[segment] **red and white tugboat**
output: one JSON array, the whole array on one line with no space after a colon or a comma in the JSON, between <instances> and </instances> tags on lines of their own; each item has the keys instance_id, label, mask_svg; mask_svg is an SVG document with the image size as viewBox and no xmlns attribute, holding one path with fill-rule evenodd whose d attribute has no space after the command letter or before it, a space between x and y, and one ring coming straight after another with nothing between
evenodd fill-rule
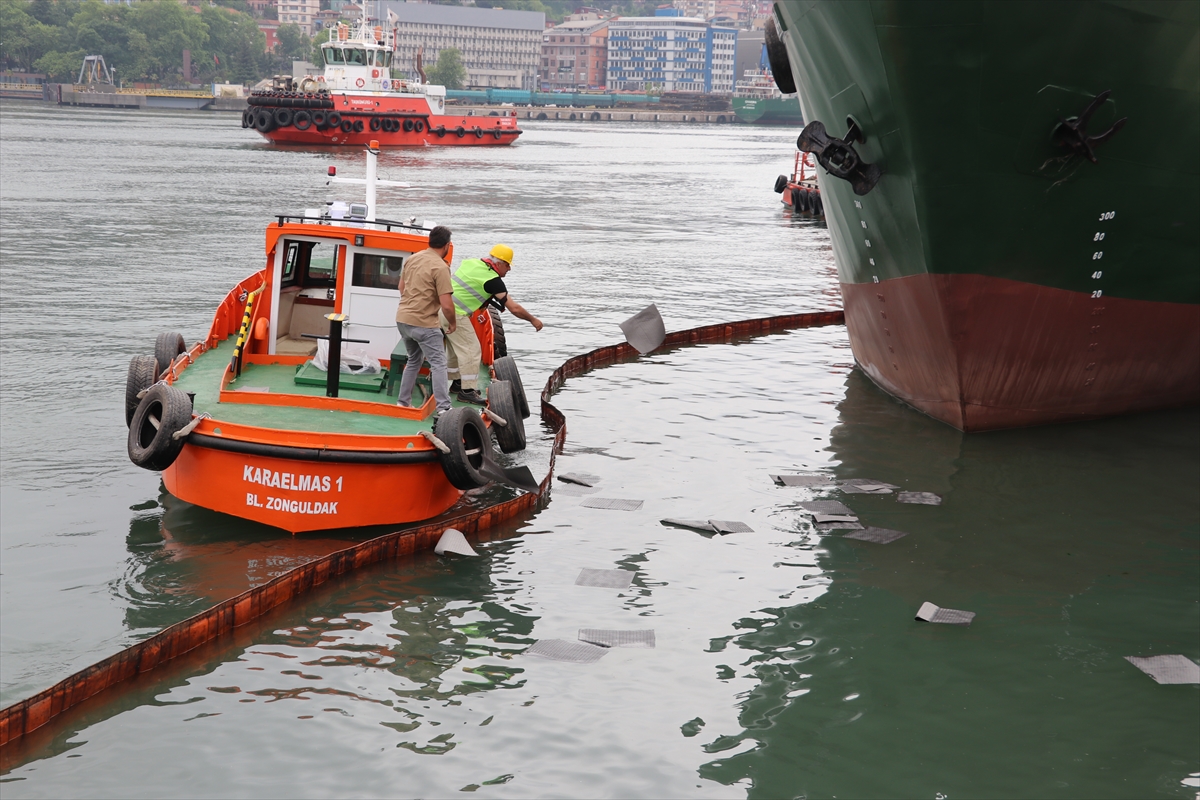
<instances>
[{"instance_id":1,"label":"red and white tugboat","mask_svg":"<svg viewBox=\"0 0 1200 800\"><path fill-rule=\"evenodd\" d=\"M785 175L778 175L773 190L782 195L781 202L791 208L794 213L805 215L824 220L824 209L817 177L816 167L811 155L798 150L792 175L790 179Z\"/></svg>"},{"instance_id":2,"label":"red and white tugboat","mask_svg":"<svg viewBox=\"0 0 1200 800\"><path fill-rule=\"evenodd\" d=\"M515 116L481 117L446 114L445 87L424 83L424 73L417 61L421 82L393 79L390 72L395 43L395 32L369 23L364 5L364 17L352 27L340 23L322 48L325 65L324 75L296 82L289 78L278 81L273 89L251 93L242 118L243 128L253 128L273 143L311 145L365 145L376 140L381 146L470 145L510 145L520 134Z\"/></svg>"}]
</instances>

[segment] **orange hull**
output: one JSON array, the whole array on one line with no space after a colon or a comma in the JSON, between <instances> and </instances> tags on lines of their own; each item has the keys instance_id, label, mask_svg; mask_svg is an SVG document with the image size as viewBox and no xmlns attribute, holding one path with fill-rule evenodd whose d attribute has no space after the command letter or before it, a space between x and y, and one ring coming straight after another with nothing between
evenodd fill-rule
<instances>
[{"instance_id":1,"label":"orange hull","mask_svg":"<svg viewBox=\"0 0 1200 800\"><path fill-rule=\"evenodd\" d=\"M424 146L499 146L512 144L521 134L515 116L489 116L483 117L432 113L424 97L372 94L332 93L333 107L322 112L337 115L341 125L321 127L312 123L302 131L293 124L258 132L273 143L327 146L367 145L371 141L378 141L382 147Z\"/></svg>"},{"instance_id":2,"label":"orange hull","mask_svg":"<svg viewBox=\"0 0 1200 800\"><path fill-rule=\"evenodd\" d=\"M336 463L279 458L218 450L188 443L172 465L162 473L166 489L177 498L205 508L277 527L294 533L335 528L345 528L404 523L431 518L449 509L462 494L448 482L439 463L391 464Z\"/></svg>"}]
</instances>

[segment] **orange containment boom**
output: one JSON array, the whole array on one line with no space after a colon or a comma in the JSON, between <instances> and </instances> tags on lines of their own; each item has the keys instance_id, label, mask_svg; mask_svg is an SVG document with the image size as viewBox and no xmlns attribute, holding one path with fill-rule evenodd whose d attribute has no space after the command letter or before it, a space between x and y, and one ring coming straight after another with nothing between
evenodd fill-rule
<instances>
[{"instance_id":1,"label":"orange containment boom","mask_svg":"<svg viewBox=\"0 0 1200 800\"><path fill-rule=\"evenodd\" d=\"M600 366L637 358L639 352L626 343L599 348L569 359L551 374L541 394L541 418L556 432L548 472L536 493L525 494L482 510L374 538L307 563L176 624L147 639L66 678L50 688L0 711L0 746L13 743L98 694L136 676L165 665L196 648L213 641L332 580L360 568L433 548L445 529L452 527L471 535L532 510L549 497L556 455L562 451L566 435L566 417L550 401L551 395L569 379ZM717 324L670 333L661 347L724 342L800 328L845 324L842 310L825 312L804 313Z\"/></svg>"}]
</instances>

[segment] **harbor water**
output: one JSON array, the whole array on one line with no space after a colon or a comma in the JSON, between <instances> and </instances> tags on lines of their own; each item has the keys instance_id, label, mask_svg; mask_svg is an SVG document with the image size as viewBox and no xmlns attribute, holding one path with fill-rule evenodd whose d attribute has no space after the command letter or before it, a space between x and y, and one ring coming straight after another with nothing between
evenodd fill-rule
<instances>
[{"instance_id":1,"label":"harbor water","mask_svg":"<svg viewBox=\"0 0 1200 800\"><path fill-rule=\"evenodd\" d=\"M3 797L610 797L1195 798L1200 792L1200 685L1158 685L1124 658L1175 653L1200 660L1200 419L1195 408L1070 425L965 436L886 397L855 367L844 327L828 327L658 352L572 378L553 400L567 416L567 443L556 470L595 475L595 491L558 482L546 507L477 541L478 559L425 554L363 570L241 629L233 640L149 674L3 753ZM229 286L262 266L263 229L272 216L324 204L326 166L361 176L363 153L272 148L228 114L70 109L7 101L0 111L0 699L6 706L207 607L309 560L388 529L293 536L186 505L164 494L158 476L128 463L122 414L126 364L168 330L199 341ZM379 192L384 216L450 225L458 257L480 256L498 240L514 247L511 294L546 323L542 332L508 316L508 337L533 405L529 450L508 460L545 475L551 439L536 417L536 393L563 359L622 338L617 323L655 302L671 331L721 321L839 308L836 272L825 226L787 214L770 187L791 165L796 131L761 127L525 121L516 147L385 151L380 175L415 187ZM575 640L581 628L654 631L654 648L613 648L592 664L549 660L524 653L536 640ZM773 483L781 472L870 479L943 497L940 506ZM840 499L867 524L907 534L883 545L816 530L800 503ZM753 531L713 536L662 524L664 517L744 521ZM914 621L923 601L977 614L969 628ZM587 568L633 571L625 590L575 585ZM633 512L583 507L589 496L644 501Z\"/></svg>"}]
</instances>

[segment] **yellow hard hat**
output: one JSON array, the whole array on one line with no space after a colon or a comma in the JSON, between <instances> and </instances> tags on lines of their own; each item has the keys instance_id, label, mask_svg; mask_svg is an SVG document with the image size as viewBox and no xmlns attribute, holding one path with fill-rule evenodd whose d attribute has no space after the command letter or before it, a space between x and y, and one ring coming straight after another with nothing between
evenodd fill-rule
<instances>
[{"instance_id":1,"label":"yellow hard hat","mask_svg":"<svg viewBox=\"0 0 1200 800\"><path fill-rule=\"evenodd\" d=\"M492 257L497 258L511 264L513 259L514 254L512 248L504 244L495 244L488 254Z\"/></svg>"}]
</instances>

